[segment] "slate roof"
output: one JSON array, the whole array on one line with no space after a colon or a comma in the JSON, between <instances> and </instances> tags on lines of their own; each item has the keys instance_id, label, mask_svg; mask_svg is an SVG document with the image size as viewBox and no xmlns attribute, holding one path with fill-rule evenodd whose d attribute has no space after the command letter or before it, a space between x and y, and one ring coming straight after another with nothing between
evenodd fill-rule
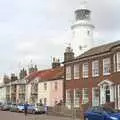
<instances>
[{"instance_id":1,"label":"slate roof","mask_svg":"<svg viewBox=\"0 0 120 120\"><path fill-rule=\"evenodd\" d=\"M81 55L76 58L81 58L91 56L97 55L102 53L109 52L113 47L120 46L120 40L110 43L98 46L91 49L87 51Z\"/></svg>"}]
</instances>

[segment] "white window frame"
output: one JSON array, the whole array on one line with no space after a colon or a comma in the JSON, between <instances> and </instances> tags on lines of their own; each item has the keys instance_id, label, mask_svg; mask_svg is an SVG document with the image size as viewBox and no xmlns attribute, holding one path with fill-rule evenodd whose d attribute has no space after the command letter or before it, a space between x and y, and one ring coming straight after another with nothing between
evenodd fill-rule
<instances>
[{"instance_id":1,"label":"white window frame","mask_svg":"<svg viewBox=\"0 0 120 120\"><path fill-rule=\"evenodd\" d=\"M47 83L45 81L44 85L44 89L46 92L47 88Z\"/></svg>"},{"instance_id":2,"label":"white window frame","mask_svg":"<svg viewBox=\"0 0 120 120\"><path fill-rule=\"evenodd\" d=\"M56 80L54 83L54 90L57 91L58 89L58 82Z\"/></svg>"},{"instance_id":3,"label":"white window frame","mask_svg":"<svg viewBox=\"0 0 120 120\"><path fill-rule=\"evenodd\" d=\"M100 95L98 87L93 87L92 90L92 105L94 106L98 106L99 104L99 97Z\"/></svg>"},{"instance_id":4,"label":"white window frame","mask_svg":"<svg viewBox=\"0 0 120 120\"><path fill-rule=\"evenodd\" d=\"M71 80L71 66L66 66L66 80Z\"/></svg>"},{"instance_id":5,"label":"white window frame","mask_svg":"<svg viewBox=\"0 0 120 120\"><path fill-rule=\"evenodd\" d=\"M71 98L70 94L71 90L69 89L67 89L66 92L66 103L67 105L71 105Z\"/></svg>"},{"instance_id":6,"label":"white window frame","mask_svg":"<svg viewBox=\"0 0 120 120\"><path fill-rule=\"evenodd\" d=\"M82 103L85 104L89 102L89 89L87 88L83 88L82 93ZM87 93L86 95L86 91L87 89ZM87 97L86 98L86 96L87 96Z\"/></svg>"},{"instance_id":7,"label":"white window frame","mask_svg":"<svg viewBox=\"0 0 120 120\"><path fill-rule=\"evenodd\" d=\"M83 64L83 78L88 78L88 73L89 69L88 71L89 67L89 66L88 62L84 63ZM86 68L86 66L87 66L87 67Z\"/></svg>"},{"instance_id":8,"label":"white window frame","mask_svg":"<svg viewBox=\"0 0 120 120\"><path fill-rule=\"evenodd\" d=\"M114 54L113 57L113 68L115 73L117 69L116 62L117 62L116 59L116 54Z\"/></svg>"},{"instance_id":9,"label":"white window frame","mask_svg":"<svg viewBox=\"0 0 120 120\"><path fill-rule=\"evenodd\" d=\"M77 89L74 89L74 105L75 107L79 107L80 105L80 98L82 95L82 90L78 89L80 88L75 88ZM78 92L79 92L79 93L78 94Z\"/></svg>"},{"instance_id":10,"label":"white window frame","mask_svg":"<svg viewBox=\"0 0 120 120\"><path fill-rule=\"evenodd\" d=\"M94 77L99 76L99 62L100 61L96 60L92 62L92 76Z\"/></svg>"},{"instance_id":11,"label":"white window frame","mask_svg":"<svg viewBox=\"0 0 120 120\"><path fill-rule=\"evenodd\" d=\"M117 72L119 72L120 70L120 52L117 52Z\"/></svg>"},{"instance_id":12,"label":"white window frame","mask_svg":"<svg viewBox=\"0 0 120 120\"><path fill-rule=\"evenodd\" d=\"M106 58L104 59L103 60L103 75L109 75L111 70L111 63L110 58Z\"/></svg>"},{"instance_id":13,"label":"white window frame","mask_svg":"<svg viewBox=\"0 0 120 120\"><path fill-rule=\"evenodd\" d=\"M74 79L79 79L79 64L74 64Z\"/></svg>"}]
</instances>

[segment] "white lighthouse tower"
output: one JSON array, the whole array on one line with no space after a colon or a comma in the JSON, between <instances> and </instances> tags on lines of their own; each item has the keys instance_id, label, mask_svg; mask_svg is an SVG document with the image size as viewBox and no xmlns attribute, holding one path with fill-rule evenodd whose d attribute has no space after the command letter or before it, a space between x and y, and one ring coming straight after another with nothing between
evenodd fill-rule
<instances>
[{"instance_id":1,"label":"white lighthouse tower","mask_svg":"<svg viewBox=\"0 0 120 120\"><path fill-rule=\"evenodd\" d=\"M73 36L72 37L71 45L74 51L75 55L77 55L77 56L83 53L93 47L93 32L95 27L94 26L91 22L91 11L88 9L86 4L88 3L84 0L82 0L81 3L80 9L77 9L75 12L75 21L73 25L71 27Z\"/></svg>"}]
</instances>

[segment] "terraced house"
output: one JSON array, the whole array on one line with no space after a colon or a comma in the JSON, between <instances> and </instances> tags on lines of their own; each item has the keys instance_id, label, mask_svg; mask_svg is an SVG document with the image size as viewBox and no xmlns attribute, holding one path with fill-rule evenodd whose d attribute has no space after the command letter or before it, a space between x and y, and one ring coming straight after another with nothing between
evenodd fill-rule
<instances>
[{"instance_id":1,"label":"terraced house","mask_svg":"<svg viewBox=\"0 0 120 120\"><path fill-rule=\"evenodd\" d=\"M63 67L60 66L60 64L59 60L55 59L54 59L52 64L52 68L43 70L38 70L40 71L33 72L28 76L26 78L27 82L26 87L26 101L28 101L28 102L33 104L36 103L47 104L49 106L53 106L58 103L62 101L63 99L63 83L64 77L63 79L64 71Z\"/></svg>"},{"instance_id":2,"label":"terraced house","mask_svg":"<svg viewBox=\"0 0 120 120\"><path fill-rule=\"evenodd\" d=\"M79 107L80 104L84 104L88 103L93 106L94 106L107 103L111 103L116 109L120 109L120 41L116 41L111 43L92 48L84 53L77 57L74 57L74 53L70 47L67 48L65 53L64 56L65 61L64 63L65 71L64 75L65 79L64 84L65 82L64 91L64 99L66 102L66 106L70 107L71 106L71 102L73 102L74 106L75 107Z\"/></svg>"},{"instance_id":3,"label":"terraced house","mask_svg":"<svg viewBox=\"0 0 120 120\"><path fill-rule=\"evenodd\" d=\"M7 102L20 103L24 103L25 101L25 92L26 80L24 79L26 75L26 71L24 69L19 73L23 72L22 73L24 72L25 73L21 75L23 75L22 78L20 74L19 79L15 74L11 74L11 75L10 77L6 75L4 75L2 84L0 86L0 101Z\"/></svg>"}]
</instances>

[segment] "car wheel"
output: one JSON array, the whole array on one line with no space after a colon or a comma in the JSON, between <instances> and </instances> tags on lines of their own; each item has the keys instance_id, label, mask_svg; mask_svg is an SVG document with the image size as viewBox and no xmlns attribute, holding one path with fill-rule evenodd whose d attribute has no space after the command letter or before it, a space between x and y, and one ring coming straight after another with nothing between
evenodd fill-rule
<instances>
[{"instance_id":1,"label":"car wheel","mask_svg":"<svg viewBox=\"0 0 120 120\"><path fill-rule=\"evenodd\" d=\"M88 117L84 117L84 120L89 120Z\"/></svg>"}]
</instances>

